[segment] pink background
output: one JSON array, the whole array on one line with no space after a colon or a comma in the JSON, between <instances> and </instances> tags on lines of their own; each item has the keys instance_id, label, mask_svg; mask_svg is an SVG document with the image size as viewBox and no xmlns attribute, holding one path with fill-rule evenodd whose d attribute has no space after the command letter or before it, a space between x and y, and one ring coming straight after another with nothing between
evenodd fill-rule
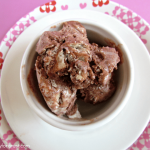
<instances>
[{"instance_id":1,"label":"pink background","mask_svg":"<svg viewBox=\"0 0 150 150\"><path fill-rule=\"evenodd\" d=\"M25 15L29 12L33 10L35 8L42 4L46 3L47 2L51 0L0 0L0 41L2 40L6 33L21 17ZM135 12L148 22L150 25L150 8L149 10L150 4L150 0L113 0L113 1L118 3L129 8L130 9ZM0 139L0 145L2 145L2 141ZM6 148L0 148L2 150L6 150Z\"/></svg>"}]
</instances>

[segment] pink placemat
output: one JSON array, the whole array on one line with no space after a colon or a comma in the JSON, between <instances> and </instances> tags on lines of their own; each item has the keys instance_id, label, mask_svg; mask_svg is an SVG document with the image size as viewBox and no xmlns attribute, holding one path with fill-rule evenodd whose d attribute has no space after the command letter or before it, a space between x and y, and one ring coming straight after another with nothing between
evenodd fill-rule
<instances>
[{"instance_id":1,"label":"pink placemat","mask_svg":"<svg viewBox=\"0 0 150 150\"><path fill-rule=\"evenodd\" d=\"M23 1L17 0L14 1L7 0L3 1L0 1L0 40L1 42L7 32L21 17L26 15L27 14L35 8L49 1L47 0L27 0ZM150 10L149 8L150 4L150 0L143 0L145 1L137 0L112 0L124 6L125 6L142 17L144 19L150 24L150 16L149 18ZM143 145L145 144L145 150L149 148L148 147L150 148L150 144L149 142L145 142L144 144L140 143L139 141L138 145L139 143L139 150L144 148L144 146ZM148 129L147 127L143 133L143 135L145 139L149 138ZM0 140L0 149L5 150L7 149L2 142L2 140ZM140 144L142 145L141 147ZM2 57L1 55L0 57ZM137 148L136 150L138 150Z\"/></svg>"},{"instance_id":2,"label":"pink placemat","mask_svg":"<svg viewBox=\"0 0 150 150\"><path fill-rule=\"evenodd\" d=\"M9 29L23 16L24 16L35 8L49 1L47 0L17 0L13 1L9 0L1 0L0 3L0 41L1 41ZM144 19L150 24L150 10L149 8L150 4L150 0L143 0L145 1L139 0L113 0L113 1L118 3L124 6L125 6L142 17Z\"/></svg>"}]
</instances>

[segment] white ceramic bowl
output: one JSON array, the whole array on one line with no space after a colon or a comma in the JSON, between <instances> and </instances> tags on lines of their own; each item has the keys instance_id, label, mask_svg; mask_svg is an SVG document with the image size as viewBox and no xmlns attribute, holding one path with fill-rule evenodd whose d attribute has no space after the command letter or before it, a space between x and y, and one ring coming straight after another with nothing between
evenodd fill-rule
<instances>
[{"instance_id":1,"label":"white ceramic bowl","mask_svg":"<svg viewBox=\"0 0 150 150\"><path fill-rule=\"evenodd\" d=\"M133 80L134 75L132 59L129 51L127 47L120 37L115 33L111 29L111 24L109 29L101 25L101 21L94 22L89 19L79 19L78 16L75 18L71 18L71 13L76 13L76 10L69 12L68 18L64 20L60 20L59 22L52 21L46 28L41 31L37 31L38 33L28 46L24 54L21 65L20 70L20 78L22 90L26 100L28 104L37 115L49 124L61 129L68 130L77 131L81 131L95 128L103 125L111 121L115 117L116 117L123 108L128 100L131 92L132 92ZM39 91L38 100L33 93L29 86L27 79L29 73L32 67L34 69L35 60L37 55L35 51L36 45L40 36L45 31L49 31L60 30L63 22L68 21L72 21L70 20L78 21L86 28L89 39L94 42L100 44L107 45L106 39L111 39L117 46L119 43L123 59L123 63L119 67L117 71L117 89L114 95L109 100L94 106L90 104L87 104L81 101L78 101L79 109L83 118L84 119L78 120L74 120L63 117L58 117L51 112L46 105L44 100L42 96L40 95L40 91L36 85L36 89ZM59 12L53 15L58 16ZM54 26L55 24L56 28L50 28ZM63 15L62 11L59 16Z\"/></svg>"}]
</instances>

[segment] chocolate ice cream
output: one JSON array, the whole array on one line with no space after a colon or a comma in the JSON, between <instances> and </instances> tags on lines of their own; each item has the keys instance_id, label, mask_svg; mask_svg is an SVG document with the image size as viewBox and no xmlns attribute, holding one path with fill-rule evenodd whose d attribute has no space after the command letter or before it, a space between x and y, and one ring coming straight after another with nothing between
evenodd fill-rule
<instances>
[{"instance_id":1,"label":"chocolate ice cream","mask_svg":"<svg viewBox=\"0 0 150 150\"><path fill-rule=\"evenodd\" d=\"M81 118L76 101L76 95L78 89L85 102L89 102L95 104L106 100L112 96L115 91L116 87L113 80L114 76L114 69L117 69L117 65L120 60L118 53L115 48L105 47L101 47L94 43L90 44L87 36L85 28L78 22L74 21L71 21L63 23L63 28L59 31L45 31L41 36L37 44L36 50L39 55L37 59L35 64L37 77L40 90L48 106L52 112L59 116L66 115L70 118Z\"/></svg>"}]
</instances>

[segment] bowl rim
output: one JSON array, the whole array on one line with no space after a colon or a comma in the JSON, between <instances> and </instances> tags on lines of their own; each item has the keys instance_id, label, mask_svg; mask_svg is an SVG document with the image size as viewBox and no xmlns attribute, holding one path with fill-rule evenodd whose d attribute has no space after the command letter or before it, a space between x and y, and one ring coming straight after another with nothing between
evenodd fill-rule
<instances>
[{"instance_id":1,"label":"bowl rim","mask_svg":"<svg viewBox=\"0 0 150 150\"><path fill-rule=\"evenodd\" d=\"M130 53L127 46L125 44L120 37L109 28L100 24L100 22L94 22L94 24L92 20L85 20L87 19L78 22L91 24L100 28L104 30L113 36L118 42L122 44L123 48L127 51L125 51L127 59L128 59L130 71L129 72L129 77L128 75L130 81L128 85L127 84L127 89L125 93L123 98L115 109L104 118L98 121L83 121L79 123L81 124L71 123L67 120L62 120L62 119L54 115L51 115L51 118L42 112L36 105L33 101L29 94L27 97L26 91L28 91L28 85L27 80L24 80L23 77L25 73L26 70L25 67L21 67L24 66L26 63L27 57L29 54L33 45L35 45L35 42L37 38L37 34L32 40L27 47L25 51L21 62L20 71L20 79L21 87L23 92L24 98L25 96L26 101L32 110L34 110L39 117L48 123L54 126L62 129L74 131L78 131L96 128L101 126L107 123L117 116L119 113L123 108L127 102L131 94L134 81L133 76L134 78L134 72L132 59L130 55ZM81 20L78 18L69 18L65 20L67 21L72 20ZM53 23L48 25L48 27L54 26L52 25L58 23L56 22ZM65 21L60 20L59 22L61 23ZM41 31L38 32L41 33ZM62 16L62 11L61 14Z\"/></svg>"}]
</instances>

